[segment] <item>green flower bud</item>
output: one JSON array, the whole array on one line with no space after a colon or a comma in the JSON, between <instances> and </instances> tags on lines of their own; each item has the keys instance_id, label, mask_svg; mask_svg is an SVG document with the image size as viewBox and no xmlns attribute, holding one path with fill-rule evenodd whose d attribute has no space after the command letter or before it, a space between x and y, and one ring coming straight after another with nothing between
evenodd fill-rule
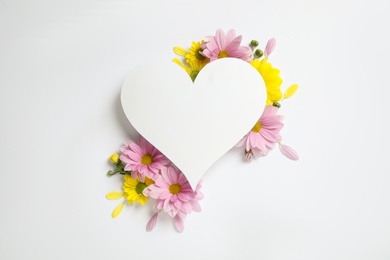
<instances>
[{"instance_id":1,"label":"green flower bud","mask_svg":"<svg viewBox=\"0 0 390 260\"><path fill-rule=\"evenodd\" d=\"M254 48L258 46L259 44L259 42L255 40L252 40L250 43L250 47L253 47Z\"/></svg>"},{"instance_id":2,"label":"green flower bud","mask_svg":"<svg viewBox=\"0 0 390 260\"><path fill-rule=\"evenodd\" d=\"M259 49L256 49L255 53L254 54L254 58L257 59L262 57L263 55L263 51Z\"/></svg>"}]
</instances>

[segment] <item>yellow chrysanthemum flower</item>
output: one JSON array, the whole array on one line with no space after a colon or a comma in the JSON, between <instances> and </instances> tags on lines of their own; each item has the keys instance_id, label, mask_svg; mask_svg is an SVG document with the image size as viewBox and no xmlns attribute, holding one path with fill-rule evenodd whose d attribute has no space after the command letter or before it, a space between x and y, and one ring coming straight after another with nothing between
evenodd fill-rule
<instances>
[{"instance_id":1,"label":"yellow chrysanthemum flower","mask_svg":"<svg viewBox=\"0 0 390 260\"><path fill-rule=\"evenodd\" d=\"M210 62L210 59L200 54L199 52L204 50L201 47L201 46L204 42L204 40L200 41L202 42L192 42L192 46L188 49L188 53L185 55L186 61L190 66L195 66L201 69L208 63Z\"/></svg>"},{"instance_id":2,"label":"yellow chrysanthemum flower","mask_svg":"<svg viewBox=\"0 0 390 260\"><path fill-rule=\"evenodd\" d=\"M174 58L173 61L175 63L184 69L188 74L191 78L193 82L200 71L203 67L196 63L192 64L191 64L188 66L185 65L180 61L176 58Z\"/></svg>"},{"instance_id":3,"label":"yellow chrysanthemum flower","mask_svg":"<svg viewBox=\"0 0 390 260\"><path fill-rule=\"evenodd\" d=\"M137 174L135 180L129 175L124 175L124 181L123 188L124 192L114 191L107 194L106 198L110 200L116 200L120 199L124 197L126 199L114 209L112 213L112 217L115 218L121 213L127 200L128 204L135 203L139 203L144 206L149 198L143 195L143 190L155 182L147 177L146 176L144 181L142 182Z\"/></svg>"},{"instance_id":4,"label":"yellow chrysanthemum flower","mask_svg":"<svg viewBox=\"0 0 390 260\"><path fill-rule=\"evenodd\" d=\"M124 176L124 182L123 189L125 194L125 198L126 198L129 204L138 202L142 205L145 205L148 199L148 197L147 197L142 193L144 189L154 183L155 182L147 177L146 176L143 182L142 182L137 174L136 180L135 178L134 180L131 176L127 175Z\"/></svg>"},{"instance_id":5,"label":"yellow chrysanthemum flower","mask_svg":"<svg viewBox=\"0 0 390 260\"><path fill-rule=\"evenodd\" d=\"M265 58L261 60L262 61L256 60L252 61L251 64L261 75L265 83L267 92L267 100L266 104L267 106L273 104L273 102L276 102L281 100L283 96L282 92L280 88L282 81L281 77L279 76L280 72L279 70L273 67L272 68L272 64L268 62L267 58Z\"/></svg>"}]
</instances>

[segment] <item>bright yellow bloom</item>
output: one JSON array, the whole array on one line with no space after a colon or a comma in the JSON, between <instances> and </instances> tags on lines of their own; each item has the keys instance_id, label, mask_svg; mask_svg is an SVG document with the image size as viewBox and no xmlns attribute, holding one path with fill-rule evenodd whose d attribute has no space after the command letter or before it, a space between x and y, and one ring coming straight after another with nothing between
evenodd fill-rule
<instances>
[{"instance_id":1,"label":"bright yellow bloom","mask_svg":"<svg viewBox=\"0 0 390 260\"><path fill-rule=\"evenodd\" d=\"M147 197L142 193L145 188L155 183L154 182L154 181L145 176L144 182L142 182L137 173L137 176L135 180L130 176L129 175L125 175L124 177L125 181L124 182L123 189L125 194L125 198L126 198L129 204L138 202L142 205L145 205L148 199L148 197Z\"/></svg>"},{"instance_id":2,"label":"bright yellow bloom","mask_svg":"<svg viewBox=\"0 0 390 260\"><path fill-rule=\"evenodd\" d=\"M118 164L119 160L119 155L117 153L113 153L115 154L112 154L109 158L110 161L114 164Z\"/></svg>"},{"instance_id":3,"label":"bright yellow bloom","mask_svg":"<svg viewBox=\"0 0 390 260\"><path fill-rule=\"evenodd\" d=\"M262 61L256 60L252 61L251 64L261 75L265 83L267 92L267 99L266 106L270 105L274 102L280 101L282 99L283 95L280 88L282 81L281 77L279 76L280 72L279 70L273 67L272 67L271 63L268 62L267 58L265 58L261 60Z\"/></svg>"},{"instance_id":4,"label":"bright yellow bloom","mask_svg":"<svg viewBox=\"0 0 390 260\"><path fill-rule=\"evenodd\" d=\"M139 203L144 206L149 198L143 195L143 190L150 185L154 184L154 181L145 176L144 182L141 181L138 174L134 180L130 175L124 175L124 181L123 188L124 192L114 191L107 194L106 198L110 200L116 200L120 199L124 197L126 201L124 201L115 208L112 213L112 217L115 218L120 215L127 200L128 204L135 203Z\"/></svg>"},{"instance_id":5,"label":"bright yellow bloom","mask_svg":"<svg viewBox=\"0 0 390 260\"><path fill-rule=\"evenodd\" d=\"M195 79L198 74L203 67L199 66L199 64L195 63L188 66L185 65L180 61L176 58L174 58L173 61L175 63L184 69L188 74L191 77L192 81L195 81Z\"/></svg>"},{"instance_id":6,"label":"bright yellow bloom","mask_svg":"<svg viewBox=\"0 0 390 260\"><path fill-rule=\"evenodd\" d=\"M200 46L204 43L203 39L201 42L192 42L192 46L188 49L188 53L185 55L186 61L190 66L195 66L198 68L202 69L206 64L210 62L210 59L200 54L199 52L204 50Z\"/></svg>"}]
</instances>

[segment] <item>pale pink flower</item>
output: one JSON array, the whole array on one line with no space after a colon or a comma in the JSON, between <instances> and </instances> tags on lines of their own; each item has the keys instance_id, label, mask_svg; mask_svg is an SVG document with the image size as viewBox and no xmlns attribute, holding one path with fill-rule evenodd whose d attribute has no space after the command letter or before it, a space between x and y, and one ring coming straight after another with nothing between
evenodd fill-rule
<instances>
[{"instance_id":1,"label":"pale pink flower","mask_svg":"<svg viewBox=\"0 0 390 260\"><path fill-rule=\"evenodd\" d=\"M193 191L183 173L174 166L170 166L161 170L161 175L155 179L155 183L144 189L144 195L156 199L154 210L156 212L147 224L147 230L150 231L155 227L157 220L157 216L159 212L164 211L170 215L173 219L176 229L181 233L184 229L184 225L183 218L192 211L200 212L201 208L198 201L203 198L203 194L200 192L201 184L200 181L195 190Z\"/></svg>"},{"instance_id":2,"label":"pale pink flower","mask_svg":"<svg viewBox=\"0 0 390 260\"><path fill-rule=\"evenodd\" d=\"M145 139L141 136L139 136L139 140L137 144L131 141L127 141L121 149L122 154L119 159L125 164L125 171L132 171L132 176L135 179L136 176L133 176L137 171L142 181L145 175L146 176L152 179L156 178L162 168L166 167L170 162L165 156L154 147Z\"/></svg>"},{"instance_id":3,"label":"pale pink flower","mask_svg":"<svg viewBox=\"0 0 390 260\"><path fill-rule=\"evenodd\" d=\"M190 213L192 209L191 200L195 199L196 193L192 190L190 185L183 173L179 171L176 167L170 166L161 170L161 175L155 179L155 183L151 185L144 190L145 195L156 199L155 207L154 208L155 212L163 210L167 213L172 217L174 217L178 214L182 217L186 217L186 214Z\"/></svg>"},{"instance_id":4,"label":"pale pink flower","mask_svg":"<svg viewBox=\"0 0 390 260\"><path fill-rule=\"evenodd\" d=\"M293 160L298 160L299 158L298 154L295 150L290 147L279 142L279 146L281 153L287 157L288 159Z\"/></svg>"},{"instance_id":5,"label":"pale pink flower","mask_svg":"<svg viewBox=\"0 0 390 260\"><path fill-rule=\"evenodd\" d=\"M236 146L239 147L245 145L245 149L248 153L250 151L256 156L262 156L267 155L270 150L274 148L275 144L281 140L280 130L282 129L283 125L282 121L283 117L281 115L277 115L278 107L272 106L266 106L264 110L262 115L250 132L243 138L240 141Z\"/></svg>"},{"instance_id":6,"label":"pale pink flower","mask_svg":"<svg viewBox=\"0 0 390 260\"><path fill-rule=\"evenodd\" d=\"M272 38L267 42L264 52L265 57L268 58L268 56L272 53L276 46L276 42L275 38Z\"/></svg>"},{"instance_id":7,"label":"pale pink flower","mask_svg":"<svg viewBox=\"0 0 390 260\"><path fill-rule=\"evenodd\" d=\"M240 46L242 39L242 35L236 36L236 35L234 30L230 30L225 34L222 29L218 29L215 36L208 36L209 41L202 44L203 51L200 53L204 56L210 58L210 62L220 58L231 57L237 58L249 62L251 61L250 57L251 53L250 48L245 46Z\"/></svg>"}]
</instances>

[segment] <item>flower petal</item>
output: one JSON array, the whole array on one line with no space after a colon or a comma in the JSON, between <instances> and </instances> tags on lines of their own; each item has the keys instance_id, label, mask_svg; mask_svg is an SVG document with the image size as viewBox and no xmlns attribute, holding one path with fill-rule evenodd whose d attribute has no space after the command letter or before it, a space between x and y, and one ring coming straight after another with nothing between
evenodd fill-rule
<instances>
[{"instance_id":1,"label":"flower petal","mask_svg":"<svg viewBox=\"0 0 390 260\"><path fill-rule=\"evenodd\" d=\"M299 158L299 157L296 151L290 147L286 145L284 145L280 143L279 142L279 147L282 154L286 156L288 158L292 160L298 160Z\"/></svg>"},{"instance_id":2,"label":"flower petal","mask_svg":"<svg viewBox=\"0 0 390 260\"><path fill-rule=\"evenodd\" d=\"M182 56L184 57L187 53L188 55L188 51L182 47L178 46L175 46L173 49L173 50L177 55Z\"/></svg>"},{"instance_id":3,"label":"flower petal","mask_svg":"<svg viewBox=\"0 0 390 260\"><path fill-rule=\"evenodd\" d=\"M271 38L267 43L264 51L264 54L266 58L272 53L275 48L276 44L276 42L275 38Z\"/></svg>"},{"instance_id":4,"label":"flower petal","mask_svg":"<svg viewBox=\"0 0 390 260\"><path fill-rule=\"evenodd\" d=\"M155 228L157 221L158 217L158 213L155 213L152 217L148 222L146 227L146 231L149 232L150 232Z\"/></svg>"},{"instance_id":5,"label":"flower petal","mask_svg":"<svg viewBox=\"0 0 390 260\"><path fill-rule=\"evenodd\" d=\"M120 204L113 210L112 214L112 218L116 218L122 211L125 204L125 202L124 202Z\"/></svg>"},{"instance_id":6,"label":"flower petal","mask_svg":"<svg viewBox=\"0 0 390 260\"><path fill-rule=\"evenodd\" d=\"M180 233L183 232L184 228L184 224L183 220L180 216L176 215L174 218L174 223L176 228Z\"/></svg>"},{"instance_id":7,"label":"flower petal","mask_svg":"<svg viewBox=\"0 0 390 260\"><path fill-rule=\"evenodd\" d=\"M294 95L298 88L298 85L296 84L291 85L285 92L284 95L284 99L286 99Z\"/></svg>"},{"instance_id":8,"label":"flower petal","mask_svg":"<svg viewBox=\"0 0 390 260\"><path fill-rule=\"evenodd\" d=\"M113 191L113 192L108 193L106 196L107 199L112 200L117 200L124 197L124 192L117 191Z\"/></svg>"}]
</instances>

